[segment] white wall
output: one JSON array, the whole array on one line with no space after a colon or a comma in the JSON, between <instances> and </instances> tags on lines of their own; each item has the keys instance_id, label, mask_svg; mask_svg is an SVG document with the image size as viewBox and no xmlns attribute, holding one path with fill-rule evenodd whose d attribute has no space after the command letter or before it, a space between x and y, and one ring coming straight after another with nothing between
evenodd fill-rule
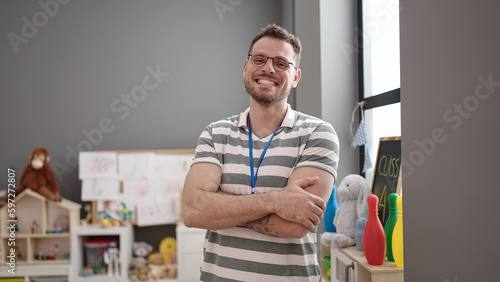
<instances>
[{"instance_id":1,"label":"white wall","mask_svg":"<svg viewBox=\"0 0 500 282\"><path fill-rule=\"evenodd\" d=\"M404 217L405 263L405 282L438 281L462 282L469 281L498 281L499 274L500 232L499 222L500 206L499 164L500 122L500 39L498 35L500 2L483 0L477 1L457 0L423 1L401 1L401 70L402 138Z\"/></svg>"}]
</instances>

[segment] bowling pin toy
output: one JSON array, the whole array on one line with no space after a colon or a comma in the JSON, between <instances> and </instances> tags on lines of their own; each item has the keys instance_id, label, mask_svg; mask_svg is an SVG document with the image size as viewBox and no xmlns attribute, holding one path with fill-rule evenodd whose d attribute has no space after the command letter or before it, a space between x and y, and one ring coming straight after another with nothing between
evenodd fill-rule
<instances>
[{"instance_id":1,"label":"bowling pin toy","mask_svg":"<svg viewBox=\"0 0 500 282\"><path fill-rule=\"evenodd\" d=\"M392 234L392 247L393 255L396 265L399 269L404 267L404 255L403 232L403 207L402 196L397 198L398 214L398 218Z\"/></svg>"},{"instance_id":2,"label":"bowling pin toy","mask_svg":"<svg viewBox=\"0 0 500 282\"><path fill-rule=\"evenodd\" d=\"M367 201L368 205L369 213L368 219L365 226L363 237L363 247L364 251L368 264L373 265L382 265L384 262L386 254L386 239L384 229L380 220L378 216L378 204L379 200L376 195L373 194L368 196Z\"/></svg>"}]
</instances>

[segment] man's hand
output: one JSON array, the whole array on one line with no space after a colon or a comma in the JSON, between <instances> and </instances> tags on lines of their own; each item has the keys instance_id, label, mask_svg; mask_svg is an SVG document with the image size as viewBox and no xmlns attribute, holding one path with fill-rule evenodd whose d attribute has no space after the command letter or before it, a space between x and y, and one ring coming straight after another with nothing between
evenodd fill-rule
<instances>
[{"instance_id":1,"label":"man's hand","mask_svg":"<svg viewBox=\"0 0 500 282\"><path fill-rule=\"evenodd\" d=\"M279 192L276 198L279 199L274 208L278 216L289 221L301 224L309 230L313 230L323 217L323 214L326 208L326 205L323 199L311 193L305 191L304 189L315 184L318 181L319 177L305 177L292 182Z\"/></svg>"}]
</instances>

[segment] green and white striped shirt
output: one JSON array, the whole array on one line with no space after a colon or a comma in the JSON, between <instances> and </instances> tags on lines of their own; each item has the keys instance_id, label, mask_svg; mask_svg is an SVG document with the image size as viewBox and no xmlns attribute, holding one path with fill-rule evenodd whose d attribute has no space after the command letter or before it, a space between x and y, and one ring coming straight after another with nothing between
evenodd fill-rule
<instances>
[{"instance_id":1,"label":"green and white striped shirt","mask_svg":"<svg viewBox=\"0 0 500 282\"><path fill-rule=\"evenodd\" d=\"M316 232L310 232L301 239L281 238L265 235L245 227L235 227L227 229L207 231L204 247L204 260L201 270L201 281L319 281L321 271L317 259L317 241ZM286 116L271 143L260 166L254 193L264 193L284 188L292 172L298 167L314 167L329 171L336 179L339 156L339 142L335 131L331 125L317 118L295 111L288 105ZM206 127L199 139L193 164L198 163L211 163L222 167L221 190L228 193L242 195L251 193L247 119L249 112L249 107L245 112L213 123ZM257 164L260 156L272 134L261 138L252 134L254 163Z\"/></svg>"}]
</instances>

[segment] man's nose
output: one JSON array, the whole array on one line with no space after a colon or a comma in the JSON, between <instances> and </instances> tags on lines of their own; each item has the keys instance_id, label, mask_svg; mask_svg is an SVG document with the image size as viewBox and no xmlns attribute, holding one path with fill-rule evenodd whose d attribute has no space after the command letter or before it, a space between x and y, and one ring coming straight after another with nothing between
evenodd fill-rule
<instances>
[{"instance_id":1,"label":"man's nose","mask_svg":"<svg viewBox=\"0 0 500 282\"><path fill-rule=\"evenodd\" d=\"M273 60L272 58L267 58L267 59L265 63L262 67L262 69L268 72L272 73L276 72L275 71Z\"/></svg>"}]
</instances>

